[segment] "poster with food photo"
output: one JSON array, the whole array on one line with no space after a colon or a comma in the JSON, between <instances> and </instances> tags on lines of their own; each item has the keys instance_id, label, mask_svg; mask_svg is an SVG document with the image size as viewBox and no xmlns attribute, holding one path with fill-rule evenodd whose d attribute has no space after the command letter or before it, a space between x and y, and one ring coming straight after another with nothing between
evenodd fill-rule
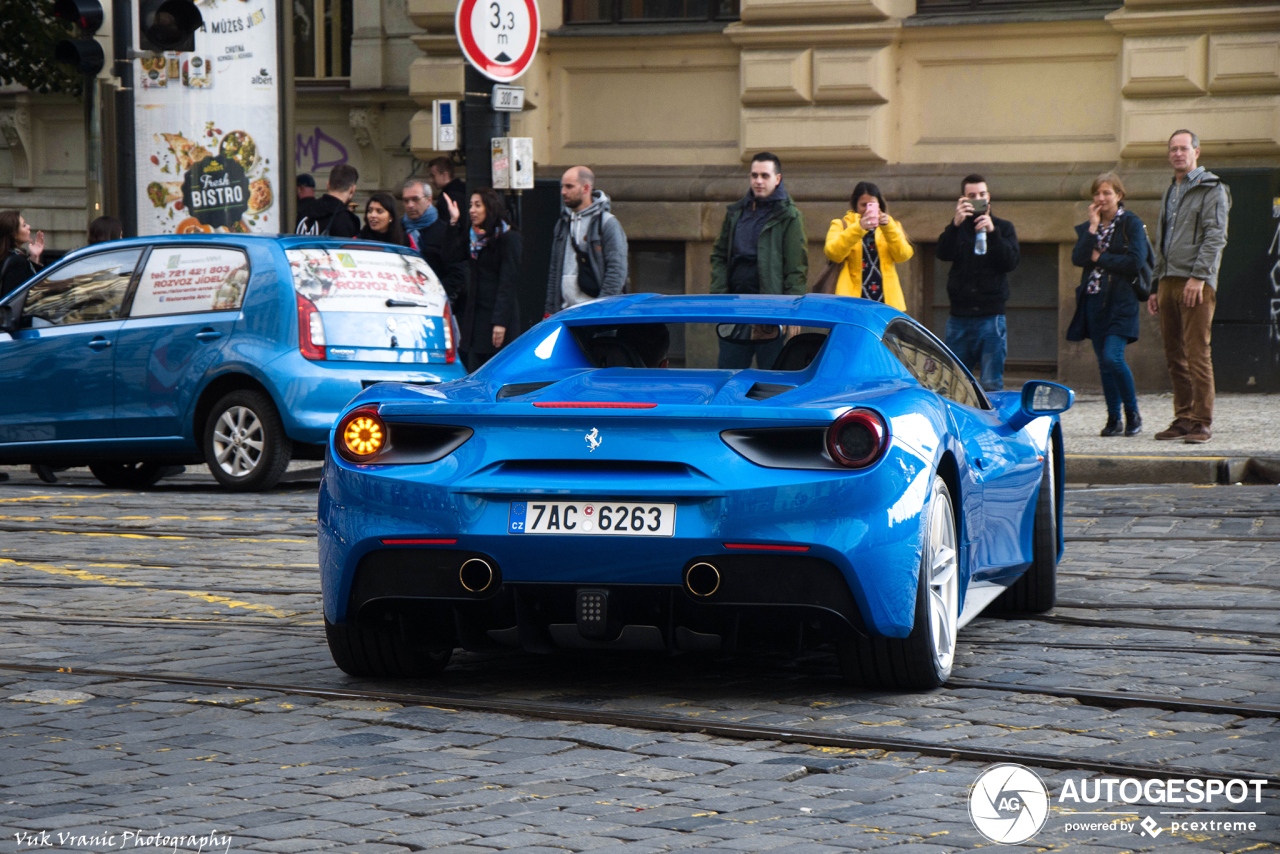
<instances>
[{"instance_id":1,"label":"poster with food photo","mask_svg":"<svg viewBox=\"0 0 1280 854\"><path fill-rule=\"evenodd\" d=\"M194 51L171 51L135 59L135 139L139 234L192 233L279 233L281 226L281 206L276 203L280 185L280 125L277 42L278 21L276 0L198 0L205 26L194 34Z\"/></svg>"}]
</instances>

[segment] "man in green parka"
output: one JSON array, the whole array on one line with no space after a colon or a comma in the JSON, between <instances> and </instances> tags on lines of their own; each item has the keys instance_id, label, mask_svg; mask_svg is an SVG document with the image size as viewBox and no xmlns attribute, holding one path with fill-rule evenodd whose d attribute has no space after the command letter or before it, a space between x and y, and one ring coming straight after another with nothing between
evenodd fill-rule
<instances>
[{"instance_id":1,"label":"man in green parka","mask_svg":"<svg viewBox=\"0 0 1280 854\"><path fill-rule=\"evenodd\" d=\"M803 218L783 186L780 160L774 153L762 152L752 158L749 192L743 199L729 206L722 228L711 255L712 275L710 289L712 294L772 294L803 295L807 289L807 244ZM785 337L778 327L738 325L734 340L721 339L718 368L749 369L754 356L757 368L770 369L783 346Z\"/></svg>"}]
</instances>

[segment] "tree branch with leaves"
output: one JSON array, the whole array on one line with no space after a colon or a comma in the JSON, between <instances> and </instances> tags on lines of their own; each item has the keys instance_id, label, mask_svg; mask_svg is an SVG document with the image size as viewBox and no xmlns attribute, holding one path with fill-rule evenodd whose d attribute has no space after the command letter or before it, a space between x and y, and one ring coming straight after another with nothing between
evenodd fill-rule
<instances>
[{"instance_id":1,"label":"tree branch with leaves","mask_svg":"<svg viewBox=\"0 0 1280 854\"><path fill-rule=\"evenodd\" d=\"M79 96L82 85L81 77L72 67L56 62L53 51L58 41L72 36L72 24L55 19L53 14L54 0L0 0L0 84L17 83L34 92L43 94L62 93Z\"/></svg>"}]
</instances>

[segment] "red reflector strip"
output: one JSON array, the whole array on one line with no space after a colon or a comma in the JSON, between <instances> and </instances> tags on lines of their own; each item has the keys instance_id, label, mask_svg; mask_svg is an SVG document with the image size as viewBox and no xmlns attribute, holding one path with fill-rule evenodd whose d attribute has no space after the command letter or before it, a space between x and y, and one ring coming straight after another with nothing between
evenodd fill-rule
<instances>
[{"instance_id":1,"label":"red reflector strip","mask_svg":"<svg viewBox=\"0 0 1280 854\"><path fill-rule=\"evenodd\" d=\"M385 545L450 545L458 543L456 538L398 538L394 539L388 538L380 539L380 542Z\"/></svg>"},{"instance_id":2,"label":"red reflector strip","mask_svg":"<svg viewBox=\"0 0 1280 854\"><path fill-rule=\"evenodd\" d=\"M543 408L584 409L651 409L656 407L656 403L595 402L534 402L533 406Z\"/></svg>"},{"instance_id":3,"label":"red reflector strip","mask_svg":"<svg viewBox=\"0 0 1280 854\"><path fill-rule=\"evenodd\" d=\"M810 546L796 545L764 544L722 543L723 547L727 549L742 550L787 551L792 552L805 552L809 550Z\"/></svg>"}]
</instances>

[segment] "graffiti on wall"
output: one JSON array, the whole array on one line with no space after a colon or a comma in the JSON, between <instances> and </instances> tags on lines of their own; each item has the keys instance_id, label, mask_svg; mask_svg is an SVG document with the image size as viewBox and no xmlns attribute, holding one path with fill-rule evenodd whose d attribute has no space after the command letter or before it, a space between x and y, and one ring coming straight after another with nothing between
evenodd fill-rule
<instances>
[{"instance_id":1,"label":"graffiti on wall","mask_svg":"<svg viewBox=\"0 0 1280 854\"><path fill-rule=\"evenodd\" d=\"M295 155L295 166L300 171L313 172L323 169L328 169L348 162L348 153L346 147L332 137L324 133L321 128L315 127L309 137L299 133L296 138ZM304 160L309 156L311 161L310 165L304 169Z\"/></svg>"},{"instance_id":2,"label":"graffiti on wall","mask_svg":"<svg viewBox=\"0 0 1280 854\"><path fill-rule=\"evenodd\" d=\"M1276 360L1280 363L1280 222L1278 220L1275 235L1268 251L1269 255L1275 256L1275 260L1270 270L1271 291L1270 296L1270 325L1269 336ZM1280 220L1280 198L1273 199L1272 215L1274 219Z\"/></svg>"}]
</instances>

